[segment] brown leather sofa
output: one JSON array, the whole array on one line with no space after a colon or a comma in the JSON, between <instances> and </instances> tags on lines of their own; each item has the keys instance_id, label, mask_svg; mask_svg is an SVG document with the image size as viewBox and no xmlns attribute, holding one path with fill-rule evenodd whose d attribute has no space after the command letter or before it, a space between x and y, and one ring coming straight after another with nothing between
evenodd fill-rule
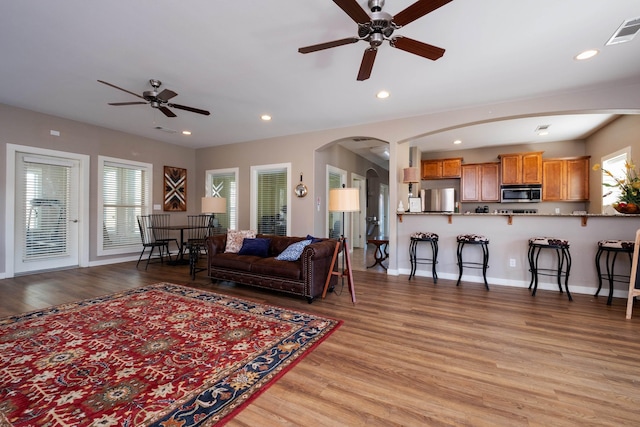
<instances>
[{"instance_id":1,"label":"brown leather sofa","mask_svg":"<svg viewBox=\"0 0 640 427\"><path fill-rule=\"evenodd\" d=\"M274 259L291 244L305 239L305 237L294 237L257 234L256 238L270 238L268 257L262 257L251 255L240 255L236 253L224 253L226 245L226 234L224 235L214 235L207 238L207 266L208 276L213 280L223 280L285 292L306 297L309 303L322 294L337 241L333 239L324 239L318 242L307 245L297 261L281 261ZM331 290L337 281L336 275L332 275L330 286Z\"/></svg>"}]
</instances>

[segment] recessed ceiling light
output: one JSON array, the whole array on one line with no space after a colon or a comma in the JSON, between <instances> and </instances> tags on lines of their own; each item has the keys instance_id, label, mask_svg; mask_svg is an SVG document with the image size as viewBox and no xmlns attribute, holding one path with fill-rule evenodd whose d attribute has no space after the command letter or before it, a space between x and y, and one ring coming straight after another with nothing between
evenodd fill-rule
<instances>
[{"instance_id":1,"label":"recessed ceiling light","mask_svg":"<svg viewBox=\"0 0 640 427\"><path fill-rule=\"evenodd\" d=\"M267 114L263 114L262 116L261 114L261 119L264 121L269 121L273 118L271 116Z\"/></svg>"},{"instance_id":2,"label":"recessed ceiling light","mask_svg":"<svg viewBox=\"0 0 640 427\"><path fill-rule=\"evenodd\" d=\"M589 59L595 56L599 53L599 50L595 49L591 49L582 52L574 57L574 59L579 60L584 60Z\"/></svg>"},{"instance_id":3,"label":"recessed ceiling light","mask_svg":"<svg viewBox=\"0 0 640 427\"><path fill-rule=\"evenodd\" d=\"M379 99L385 99L389 97L390 95L391 94L387 91L384 90L377 92L376 97Z\"/></svg>"},{"instance_id":4,"label":"recessed ceiling light","mask_svg":"<svg viewBox=\"0 0 640 427\"><path fill-rule=\"evenodd\" d=\"M181 132L183 133L181 134L186 135L191 135L191 131L185 130Z\"/></svg>"},{"instance_id":5,"label":"recessed ceiling light","mask_svg":"<svg viewBox=\"0 0 640 427\"><path fill-rule=\"evenodd\" d=\"M453 141L453 143L454 144L458 145L462 143L462 141L460 140L457 140Z\"/></svg>"}]
</instances>

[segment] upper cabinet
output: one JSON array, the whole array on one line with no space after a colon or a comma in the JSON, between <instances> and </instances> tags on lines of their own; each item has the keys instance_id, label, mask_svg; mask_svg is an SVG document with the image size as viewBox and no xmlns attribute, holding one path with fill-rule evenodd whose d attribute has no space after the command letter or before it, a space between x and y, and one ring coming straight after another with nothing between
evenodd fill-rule
<instances>
[{"instance_id":1,"label":"upper cabinet","mask_svg":"<svg viewBox=\"0 0 640 427\"><path fill-rule=\"evenodd\" d=\"M529 152L523 153L503 154L499 155L501 162L502 184L542 184L542 152Z\"/></svg>"},{"instance_id":2,"label":"upper cabinet","mask_svg":"<svg viewBox=\"0 0 640 427\"><path fill-rule=\"evenodd\" d=\"M590 158L589 156L553 159L545 159L543 162L543 178L542 197L543 201L589 201L589 174L590 170L589 166Z\"/></svg>"},{"instance_id":3,"label":"upper cabinet","mask_svg":"<svg viewBox=\"0 0 640 427\"><path fill-rule=\"evenodd\" d=\"M436 179L461 178L461 172L462 158L451 158L447 159L421 160L421 178L424 180Z\"/></svg>"},{"instance_id":4,"label":"upper cabinet","mask_svg":"<svg viewBox=\"0 0 640 427\"><path fill-rule=\"evenodd\" d=\"M499 163L483 163L481 164L468 164L462 165L461 196L461 202L467 202L477 201L488 202L500 202L499 183Z\"/></svg>"}]
</instances>

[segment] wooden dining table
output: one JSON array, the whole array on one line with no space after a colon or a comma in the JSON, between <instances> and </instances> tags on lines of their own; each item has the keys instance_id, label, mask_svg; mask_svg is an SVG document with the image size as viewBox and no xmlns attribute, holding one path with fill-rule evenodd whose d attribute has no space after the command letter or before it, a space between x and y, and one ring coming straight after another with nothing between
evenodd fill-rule
<instances>
[{"instance_id":1,"label":"wooden dining table","mask_svg":"<svg viewBox=\"0 0 640 427\"><path fill-rule=\"evenodd\" d=\"M170 262L171 265L187 265L191 262L187 259L184 259L184 230L188 230L208 228L209 227L184 224L182 225L173 225L159 226L151 227L159 230L178 231L180 232L180 236L178 248L179 250L178 255L175 261Z\"/></svg>"}]
</instances>

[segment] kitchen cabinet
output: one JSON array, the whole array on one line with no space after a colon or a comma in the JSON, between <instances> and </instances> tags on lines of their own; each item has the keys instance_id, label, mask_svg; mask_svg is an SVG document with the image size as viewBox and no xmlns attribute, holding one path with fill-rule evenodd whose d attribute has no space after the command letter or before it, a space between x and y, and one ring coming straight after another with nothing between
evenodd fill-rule
<instances>
[{"instance_id":1,"label":"kitchen cabinet","mask_svg":"<svg viewBox=\"0 0 640 427\"><path fill-rule=\"evenodd\" d=\"M501 162L502 184L542 184L542 152L529 152L523 153L503 154L499 155Z\"/></svg>"},{"instance_id":2,"label":"kitchen cabinet","mask_svg":"<svg viewBox=\"0 0 640 427\"><path fill-rule=\"evenodd\" d=\"M461 178L461 170L462 158L451 158L447 159L421 160L421 177L423 180L436 179Z\"/></svg>"},{"instance_id":3,"label":"kitchen cabinet","mask_svg":"<svg viewBox=\"0 0 640 427\"><path fill-rule=\"evenodd\" d=\"M590 156L583 156L580 157L545 159L542 166L543 172L542 197L543 201L589 201L589 190Z\"/></svg>"},{"instance_id":4,"label":"kitchen cabinet","mask_svg":"<svg viewBox=\"0 0 640 427\"><path fill-rule=\"evenodd\" d=\"M500 202L499 190L500 178L499 180L500 167L500 163L482 163L480 164L465 164L461 166L461 202Z\"/></svg>"}]
</instances>

